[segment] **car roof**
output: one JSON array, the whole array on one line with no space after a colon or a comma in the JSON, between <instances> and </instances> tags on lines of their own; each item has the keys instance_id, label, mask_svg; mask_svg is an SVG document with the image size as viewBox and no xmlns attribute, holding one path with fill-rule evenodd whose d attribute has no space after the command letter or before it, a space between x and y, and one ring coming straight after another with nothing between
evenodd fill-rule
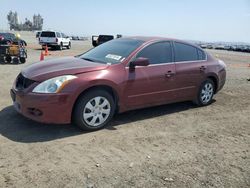
<instances>
[{"instance_id":1,"label":"car roof","mask_svg":"<svg viewBox=\"0 0 250 188\"><path fill-rule=\"evenodd\" d=\"M130 37L124 37L122 38L127 38L131 39L140 40L146 42L152 41L165 40L174 40L179 41L178 39L170 38L162 37L148 36L132 36Z\"/></svg>"},{"instance_id":2,"label":"car roof","mask_svg":"<svg viewBox=\"0 0 250 188\"><path fill-rule=\"evenodd\" d=\"M124 38L138 40L144 41L142 42L146 43L150 42L165 41L173 41L180 42L186 44L187 44L200 48L199 46L193 43L183 40L172 38L161 37L149 36L133 36L129 37L122 37Z\"/></svg>"},{"instance_id":3,"label":"car roof","mask_svg":"<svg viewBox=\"0 0 250 188\"><path fill-rule=\"evenodd\" d=\"M0 32L1 35L16 35L12 33L8 33Z\"/></svg>"},{"instance_id":4,"label":"car roof","mask_svg":"<svg viewBox=\"0 0 250 188\"><path fill-rule=\"evenodd\" d=\"M4 36L5 37L15 37L15 34L11 33L7 33L1 32L0 35Z\"/></svg>"},{"instance_id":5,"label":"car roof","mask_svg":"<svg viewBox=\"0 0 250 188\"><path fill-rule=\"evenodd\" d=\"M40 33L45 32L49 32L58 33L62 33L64 32L50 30L44 30L39 32L42 32Z\"/></svg>"},{"instance_id":6,"label":"car roof","mask_svg":"<svg viewBox=\"0 0 250 188\"><path fill-rule=\"evenodd\" d=\"M56 31L46 30L44 30L42 31L40 32L58 32Z\"/></svg>"}]
</instances>

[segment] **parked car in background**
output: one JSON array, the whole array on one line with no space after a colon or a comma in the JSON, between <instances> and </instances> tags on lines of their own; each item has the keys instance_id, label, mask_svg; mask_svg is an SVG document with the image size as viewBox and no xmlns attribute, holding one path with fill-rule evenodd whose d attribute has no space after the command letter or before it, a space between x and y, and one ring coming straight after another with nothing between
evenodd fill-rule
<instances>
[{"instance_id":1,"label":"parked car in background","mask_svg":"<svg viewBox=\"0 0 250 188\"><path fill-rule=\"evenodd\" d=\"M42 31L39 37L39 43L42 47L47 46L52 48L56 48L60 50L62 50L65 46L68 49L72 48L71 47L71 42L70 38L63 33L54 31Z\"/></svg>"},{"instance_id":2,"label":"parked car in background","mask_svg":"<svg viewBox=\"0 0 250 188\"><path fill-rule=\"evenodd\" d=\"M114 36L112 35L101 35L97 36L92 36L92 45L95 47L109 41L114 39Z\"/></svg>"},{"instance_id":3,"label":"parked car in background","mask_svg":"<svg viewBox=\"0 0 250 188\"><path fill-rule=\"evenodd\" d=\"M12 33L0 33L0 56L1 62L13 63L16 64L20 62L25 64L27 56L27 51L26 49L27 43L23 40L19 37L21 37L19 33L16 34L16 35Z\"/></svg>"},{"instance_id":4,"label":"parked car in background","mask_svg":"<svg viewBox=\"0 0 250 188\"><path fill-rule=\"evenodd\" d=\"M101 128L107 124L112 118L115 112L121 113L129 110L170 103L184 101L193 101L200 106L205 106L212 103L214 94L221 90L226 80L226 67L223 61L214 58L199 47L181 40L151 37L132 37L112 40L88 51L81 55L74 57L67 57L47 60L43 63L35 63L22 70L16 79L11 90L11 96L16 110L25 116L29 118L40 122L61 124L73 122L81 128L85 130L96 130Z\"/></svg>"},{"instance_id":5,"label":"parked car in background","mask_svg":"<svg viewBox=\"0 0 250 188\"><path fill-rule=\"evenodd\" d=\"M79 37L77 36L72 36L72 40L79 40Z\"/></svg>"},{"instance_id":6,"label":"parked car in background","mask_svg":"<svg viewBox=\"0 0 250 188\"><path fill-rule=\"evenodd\" d=\"M225 45L224 48L224 50L230 50L231 48L231 46L229 45Z\"/></svg>"},{"instance_id":7,"label":"parked car in background","mask_svg":"<svg viewBox=\"0 0 250 188\"><path fill-rule=\"evenodd\" d=\"M245 43L226 43L228 42L222 43L212 43L196 42L196 44L200 46L200 47L204 49L208 49L225 50L232 51L245 52L249 53L250 51L250 45L247 43L243 44Z\"/></svg>"},{"instance_id":8,"label":"parked car in background","mask_svg":"<svg viewBox=\"0 0 250 188\"><path fill-rule=\"evenodd\" d=\"M11 33L0 33L0 44L5 44L10 43L16 39L16 38L15 34Z\"/></svg>"},{"instance_id":9,"label":"parked car in background","mask_svg":"<svg viewBox=\"0 0 250 188\"><path fill-rule=\"evenodd\" d=\"M200 47L204 49L207 48L207 44L200 44Z\"/></svg>"},{"instance_id":10,"label":"parked car in background","mask_svg":"<svg viewBox=\"0 0 250 188\"><path fill-rule=\"evenodd\" d=\"M213 45L212 44L208 44L206 48L209 49L213 49Z\"/></svg>"},{"instance_id":11,"label":"parked car in background","mask_svg":"<svg viewBox=\"0 0 250 188\"><path fill-rule=\"evenodd\" d=\"M13 45L18 45L27 46L26 40L25 42L24 40L19 37L21 37L19 33L16 34L16 35L12 33L0 33L0 45L8 45L6 44Z\"/></svg>"},{"instance_id":12,"label":"parked car in background","mask_svg":"<svg viewBox=\"0 0 250 188\"><path fill-rule=\"evenodd\" d=\"M223 45L216 45L215 44L214 49L220 50L224 50L225 48L225 46Z\"/></svg>"},{"instance_id":13,"label":"parked car in background","mask_svg":"<svg viewBox=\"0 0 250 188\"><path fill-rule=\"evenodd\" d=\"M246 52L250 53L250 45L247 45L246 48Z\"/></svg>"}]
</instances>

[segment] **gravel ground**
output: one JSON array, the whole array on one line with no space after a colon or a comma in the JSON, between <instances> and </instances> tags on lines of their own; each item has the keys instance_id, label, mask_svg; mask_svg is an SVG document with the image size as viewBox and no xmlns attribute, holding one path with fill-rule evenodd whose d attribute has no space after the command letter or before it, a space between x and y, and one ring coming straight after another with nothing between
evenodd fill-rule
<instances>
[{"instance_id":1,"label":"gravel ground","mask_svg":"<svg viewBox=\"0 0 250 188\"><path fill-rule=\"evenodd\" d=\"M71 125L49 125L37 123L27 119L16 113L12 106L9 91L15 78L22 68L39 60L40 50L33 33L22 33L24 39L29 43L28 50L28 62L20 65L12 65L0 64L0 144L0 187L90 187L208 187L250 187L250 81L246 81L250 76L250 55L243 53L208 50L215 56L225 61L227 65L227 81L223 90L216 95L214 103L210 106L199 108L189 102L173 104L133 111L117 115L107 128L94 132L83 132ZM44 58L53 58L59 56L76 55L88 50L91 46L89 41L72 41L72 50L50 51L51 55Z\"/></svg>"}]
</instances>

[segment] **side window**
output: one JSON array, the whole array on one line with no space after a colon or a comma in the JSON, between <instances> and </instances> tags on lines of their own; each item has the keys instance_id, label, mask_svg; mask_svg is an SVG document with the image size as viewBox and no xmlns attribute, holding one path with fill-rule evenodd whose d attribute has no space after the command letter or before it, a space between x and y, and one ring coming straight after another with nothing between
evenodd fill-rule
<instances>
[{"instance_id":1,"label":"side window","mask_svg":"<svg viewBox=\"0 0 250 188\"><path fill-rule=\"evenodd\" d=\"M61 38L61 34L58 32L56 32L56 36L59 38Z\"/></svg>"},{"instance_id":2,"label":"side window","mask_svg":"<svg viewBox=\"0 0 250 188\"><path fill-rule=\"evenodd\" d=\"M201 60L206 60L206 57L205 52L199 49L197 50L198 52L198 59Z\"/></svg>"},{"instance_id":3,"label":"side window","mask_svg":"<svg viewBox=\"0 0 250 188\"><path fill-rule=\"evenodd\" d=\"M175 53L175 62L186 61L192 61L199 60L198 54L197 50L198 50L197 48L190 45L177 42L174 42L175 50L174 49Z\"/></svg>"},{"instance_id":4,"label":"side window","mask_svg":"<svg viewBox=\"0 0 250 188\"><path fill-rule=\"evenodd\" d=\"M66 35L63 33L61 33L63 38L66 38Z\"/></svg>"},{"instance_id":5,"label":"side window","mask_svg":"<svg viewBox=\"0 0 250 188\"><path fill-rule=\"evenodd\" d=\"M141 57L148 58L151 65L152 64L156 64L167 63L172 62L172 52L171 43L169 42L157 42L159 43L155 43L147 47L146 47L140 51L137 55L137 57Z\"/></svg>"}]
</instances>

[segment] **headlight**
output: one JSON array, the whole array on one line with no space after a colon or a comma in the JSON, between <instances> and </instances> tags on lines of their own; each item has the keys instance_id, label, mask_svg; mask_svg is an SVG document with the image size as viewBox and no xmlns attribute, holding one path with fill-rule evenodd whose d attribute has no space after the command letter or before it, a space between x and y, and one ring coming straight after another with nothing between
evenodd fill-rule
<instances>
[{"instance_id":1,"label":"headlight","mask_svg":"<svg viewBox=\"0 0 250 188\"><path fill-rule=\"evenodd\" d=\"M34 88L32 92L37 93L57 93L63 89L63 88L69 81L74 79L78 77L71 75L63 75L65 76L61 76L50 79L43 82L38 85Z\"/></svg>"}]
</instances>

